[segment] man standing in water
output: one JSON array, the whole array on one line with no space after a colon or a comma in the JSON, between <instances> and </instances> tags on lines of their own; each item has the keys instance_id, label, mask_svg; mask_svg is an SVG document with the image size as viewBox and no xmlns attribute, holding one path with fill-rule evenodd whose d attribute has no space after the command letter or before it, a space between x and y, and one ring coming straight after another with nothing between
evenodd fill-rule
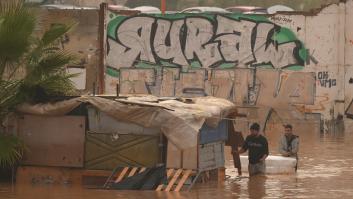
<instances>
[{"instance_id":1,"label":"man standing in water","mask_svg":"<svg viewBox=\"0 0 353 199\"><path fill-rule=\"evenodd\" d=\"M297 160L296 166L295 167L295 171L297 171L298 160L298 155L297 155L299 147L299 138L298 136L293 134L293 129L292 125L288 124L287 124L285 125L284 126L285 131L284 135L281 136L279 143L279 151L282 156L287 157L295 157Z\"/></svg>"},{"instance_id":2,"label":"man standing in water","mask_svg":"<svg viewBox=\"0 0 353 199\"><path fill-rule=\"evenodd\" d=\"M265 174L266 169L265 160L269 154L268 144L267 140L264 136L260 134L260 125L257 123L253 123L250 127L250 135L247 136L245 140L244 144L240 150L239 149L239 153L243 153L249 150L248 159L249 159L249 163L248 167L249 175L252 176L258 174Z\"/></svg>"},{"instance_id":3,"label":"man standing in water","mask_svg":"<svg viewBox=\"0 0 353 199\"><path fill-rule=\"evenodd\" d=\"M281 137L279 143L279 151L282 156L289 157L297 157L298 148L299 144L299 137L296 135L294 135L292 129L293 129L292 125L288 124L286 125L284 125L285 132L284 133Z\"/></svg>"}]
</instances>

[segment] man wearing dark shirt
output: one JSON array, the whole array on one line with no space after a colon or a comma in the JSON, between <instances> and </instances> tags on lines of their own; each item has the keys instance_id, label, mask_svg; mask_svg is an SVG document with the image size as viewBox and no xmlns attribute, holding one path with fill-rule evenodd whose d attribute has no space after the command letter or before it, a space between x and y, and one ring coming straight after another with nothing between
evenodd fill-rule
<instances>
[{"instance_id":1,"label":"man wearing dark shirt","mask_svg":"<svg viewBox=\"0 0 353 199\"><path fill-rule=\"evenodd\" d=\"M260 127L260 125L256 123L253 123L250 128L250 134L246 138L243 146L239 152L239 153L243 153L249 150L248 158L249 160L248 171L249 169L249 175L252 176L258 174L264 174L266 169L265 162L265 160L269 154L268 144L267 140L264 136L259 133Z\"/></svg>"}]
</instances>

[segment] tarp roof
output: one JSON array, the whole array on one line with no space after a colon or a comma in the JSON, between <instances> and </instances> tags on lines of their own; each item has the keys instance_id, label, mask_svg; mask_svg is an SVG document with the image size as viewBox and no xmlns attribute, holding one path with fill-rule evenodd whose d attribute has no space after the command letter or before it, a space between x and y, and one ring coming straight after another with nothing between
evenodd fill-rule
<instances>
[{"instance_id":1,"label":"tarp roof","mask_svg":"<svg viewBox=\"0 0 353 199\"><path fill-rule=\"evenodd\" d=\"M17 111L23 113L28 114L52 116L65 115L82 103L88 103L101 111L118 120L126 122L131 122L146 127L160 128L169 141L176 145L179 149L184 149L196 146L199 131L204 123L212 127L216 127L221 119L236 111L234 104L228 100L212 97L203 97L179 100L158 98L154 96L149 96L131 97L124 99L107 99L102 97L90 96L83 96L54 103L38 104L33 105L29 104L23 104L17 107Z\"/></svg>"}]
</instances>

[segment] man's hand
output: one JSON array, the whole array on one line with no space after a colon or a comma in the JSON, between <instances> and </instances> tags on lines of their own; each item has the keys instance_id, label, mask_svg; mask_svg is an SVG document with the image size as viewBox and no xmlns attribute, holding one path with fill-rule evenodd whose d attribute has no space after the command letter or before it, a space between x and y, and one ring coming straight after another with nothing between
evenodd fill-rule
<instances>
[{"instance_id":1,"label":"man's hand","mask_svg":"<svg viewBox=\"0 0 353 199\"><path fill-rule=\"evenodd\" d=\"M267 155L265 155L258 161L263 162L264 162L267 157Z\"/></svg>"}]
</instances>

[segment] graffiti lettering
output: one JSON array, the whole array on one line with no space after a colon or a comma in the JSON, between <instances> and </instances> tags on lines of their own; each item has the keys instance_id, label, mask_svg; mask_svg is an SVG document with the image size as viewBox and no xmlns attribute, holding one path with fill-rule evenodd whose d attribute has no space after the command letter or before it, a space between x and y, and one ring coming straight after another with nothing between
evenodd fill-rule
<instances>
[{"instance_id":1,"label":"graffiti lettering","mask_svg":"<svg viewBox=\"0 0 353 199\"><path fill-rule=\"evenodd\" d=\"M306 64L308 64L309 65L311 61L315 64L317 65L318 63L317 59L314 57L315 49L314 51L310 53L310 51L311 50L307 49L307 55Z\"/></svg>"},{"instance_id":2,"label":"graffiti lettering","mask_svg":"<svg viewBox=\"0 0 353 199\"><path fill-rule=\"evenodd\" d=\"M230 62L236 62L240 58L242 58L241 63L251 63L254 59L251 46L251 37L252 31L245 31L248 30L253 30L256 25L256 23L249 21L245 21L241 22L230 19L220 16L217 17L218 25L216 34L218 35L215 40L220 42L220 50L223 57L225 61Z\"/></svg>"},{"instance_id":3,"label":"graffiti lettering","mask_svg":"<svg viewBox=\"0 0 353 199\"><path fill-rule=\"evenodd\" d=\"M246 65L250 66L267 65L271 65L275 68L283 68L294 65L303 65L303 61L299 56L298 52L303 46L297 40L280 43L274 39L274 35L280 31L280 27L270 22L258 22L248 19L241 19L237 20L228 16L215 15L212 19L204 17L186 16L182 19L167 19L151 16L138 16L128 17L120 22L115 26L113 31L115 35L108 35L107 65L118 69L122 67L131 67L140 62L144 62L154 64L160 64L163 60L177 66L186 66L196 62L200 66L206 68L213 68L225 63L232 63L235 65Z\"/></svg>"},{"instance_id":4,"label":"graffiti lettering","mask_svg":"<svg viewBox=\"0 0 353 199\"><path fill-rule=\"evenodd\" d=\"M167 20L162 20L162 19L157 21L157 27L155 35L154 43L153 44L156 55L162 59L167 60L173 59L172 62L177 64L180 65L187 65L188 63L183 53L181 48L181 44L179 40L180 36L180 31L184 22L183 20L178 20L173 23Z\"/></svg>"},{"instance_id":5,"label":"graffiti lettering","mask_svg":"<svg viewBox=\"0 0 353 199\"><path fill-rule=\"evenodd\" d=\"M329 88L336 86L336 79L331 79L330 80L328 71L320 71L322 72L318 72L317 76L318 80L318 84L322 87Z\"/></svg>"},{"instance_id":6,"label":"graffiti lettering","mask_svg":"<svg viewBox=\"0 0 353 199\"><path fill-rule=\"evenodd\" d=\"M272 15L271 20L278 22L292 23L293 20L289 18L282 16L273 16Z\"/></svg>"},{"instance_id":7,"label":"graffiti lettering","mask_svg":"<svg viewBox=\"0 0 353 199\"><path fill-rule=\"evenodd\" d=\"M210 21L201 18L190 18L186 20L187 34L186 41L185 54L188 60L192 60L197 57L203 67L208 67L218 62L222 59L220 54L217 49L218 43L211 42L211 38L213 37L213 27Z\"/></svg>"},{"instance_id":8,"label":"graffiti lettering","mask_svg":"<svg viewBox=\"0 0 353 199\"><path fill-rule=\"evenodd\" d=\"M255 42L254 53L255 51L256 64L270 63L278 67L275 68L282 68L286 66L297 62L295 57L293 56L294 50L292 50L296 48L297 44L294 42L285 43L280 45L274 45L274 41L270 39L273 35L274 31L274 25L269 23L262 23L258 25L257 30L257 34Z\"/></svg>"},{"instance_id":9,"label":"graffiti lettering","mask_svg":"<svg viewBox=\"0 0 353 199\"><path fill-rule=\"evenodd\" d=\"M119 28L120 32L117 32L117 40L114 41L110 39L108 40L108 44L111 54L112 55L107 57L107 63L115 63L115 66L118 66L118 68L125 66L132 66L135 60L142 60L150 62L155 62L155 60L151 50L150 40L151 34L152 24L154 23L154 19L146 17L133 17L135 18L130 18L129 23L122 23Z\"/></svg>"},{"instance_id":10,"label":"graffiti lettering","mask_svg":"<svg viewBox=\"0 0 353 199\"><path fill-rule=\"evenodd\" d=\"M329 76L327 71L323 71L325 72L318 72L318 78L319 80L328 79Z\"/></svg>"}]
</instances>

